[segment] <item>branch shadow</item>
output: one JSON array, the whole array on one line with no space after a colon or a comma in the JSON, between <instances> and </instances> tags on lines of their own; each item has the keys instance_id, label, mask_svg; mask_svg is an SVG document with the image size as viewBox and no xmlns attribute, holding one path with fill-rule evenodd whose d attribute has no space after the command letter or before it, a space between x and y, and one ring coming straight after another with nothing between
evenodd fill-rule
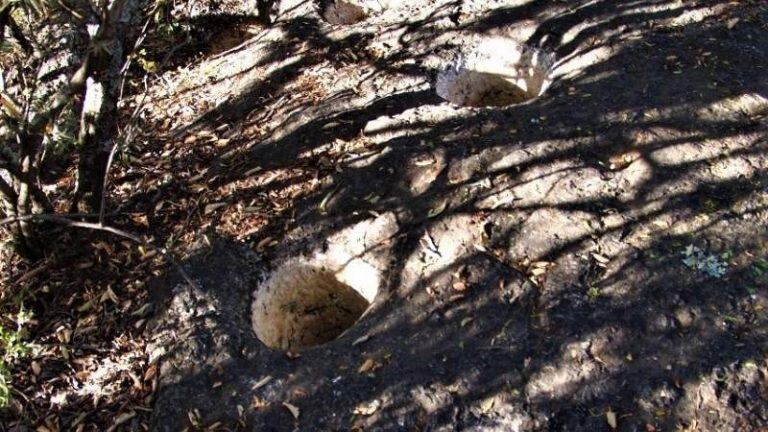
<instances>
[{"instance_id":1,"label":"branch shadow","mask_svg":"<svg viewBox=\"0 0 768 432\"><path fill-rule=\"evenodd\" d=\"M532 35L531 44L550 43L561 58L576 58L604 45L611 54L557 80L544 96L524 104L494 109L450 108L422 87L369 100L351 92L296 112L255 143L234 142L210 160L202 179L211 188L228 189L228 205L273 199L271 194L311 181L314 187L295 196L257 230L233 242L219 239L185 265L199 282L198 292L169 281L160 285L177 289L157 301L166 334L183 334L175 339L161 339L162 363L176 365L162 373L153 428L170 431L189 423L188 410L199 408L201 426L217 422L257 430L605 430L605 412L616 412L625 430L663 430L697 426L711 430L766 426L763 390L768 323L758 314L768 295L765 278L753 271L753 263L765 256L766 210L755 201L767 191L765 106L754 102L768 99L762 58L768 39L758 22L742 22L729 29L726 19L752 10L734 5L695 25L656 28L645 23L665 22L693 9L725 4L717 1L681 7L659 0L626 2L598 1L555 10ZM395 213L401 230L390 247L394 256L379 297L361 321L332 343L302 351L297 359L264 347L251 332L248 312L252 288L283 255L309 253L330 236L367 218L389 212ZM285 31L312 46L306 55L279 69L199 119L193 128L213 128L221 122L246 124L277 100L274 96L310 68L370 41L371 35L351 35L341 41L325 39L317 22L305 17ZM535 1L522 6L498 10L458 29L482 32L553 11L551 2ZM687 246L695 245L729 266L726 275L717 278L682 261ZM427 68L383 69L386 59L369 63L381 74L432 74ZM279 249L254 256L247 245L280 236ZM288 36L267 62L273 62L293 44ZM367 358L379 365L370 374L357 371ZM193 189L183 185L170 195L190 199ZM352 151L331 152L337 141L354 144ZM426 251L424 237L430 236L439 253ZM252 179L283 172L268 182ZM566 41L562 36L575 28L577 35ZM296 417L282 403L300 408ZM618 31L623 26L642 31Z\"/></svg>"}]
</instances>

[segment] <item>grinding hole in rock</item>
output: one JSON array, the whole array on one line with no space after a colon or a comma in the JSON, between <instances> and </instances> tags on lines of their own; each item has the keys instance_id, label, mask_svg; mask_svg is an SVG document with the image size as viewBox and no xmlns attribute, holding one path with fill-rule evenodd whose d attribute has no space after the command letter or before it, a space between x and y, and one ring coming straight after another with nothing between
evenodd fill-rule
<instances>
[{"instance_id":1,"label":"grinding hole in rock","mask_svg":"<svg viewBox=\"0 0 768 432\"><path fill-rule=\"evenodd\" d=\"M252 306L252 321L254 330L258 338L266 345L272 348L288 350L305 348L320 345L334 340L354 324L364 313L377 293L378 277L370 268L360 263L349 266L344 271L334 272L326 268L297 262L289 262L276 269L268 279L256 289Z\"/></svg>"},{"instance_id":2,"label":"grinding hole in rock","mask_svg":"<svg viewBox=\"0 0 768 432\"><path fill-rule=\"evenodd\" d=\"M455 105L479 107L486 106L504 106L520 103L537 97L544 93L550 84L550 79L554 56L537 49L526 47L510 39L492 38L483 41L438 75L436 89L439 96Z\"/></svg>"},{"instance_id":3,"label":"grinding hole in rock","mask_svg":"<svg viewBox=\"0 0 768 432\"><path fill-rule=\"evenodd\" d=\"M329 23L335 25L350 25L355 24L364 20L368 17L368 12L362 0L331 0L320 3L320 13L324 20Z\"/></svg>"}]
</instances>

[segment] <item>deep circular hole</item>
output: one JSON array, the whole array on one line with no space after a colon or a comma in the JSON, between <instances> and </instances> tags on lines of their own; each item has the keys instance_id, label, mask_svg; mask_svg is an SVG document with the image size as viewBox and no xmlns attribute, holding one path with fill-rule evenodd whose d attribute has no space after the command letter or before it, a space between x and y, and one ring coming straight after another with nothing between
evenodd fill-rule
<instances>
[{"instance_id":1,"label":"deep circular hole","mask_svg":"<svg viewBox=\"0 0 768 432\"><path fill-rule=\"evenodd\" d=\"M539 97L549 86L553 57L534 49L526 50L513 42L501 40L491 40L479 45L467 55L463 57L438 75L436 89L439 96L455 105L480 107L485 106L503 106L521 103Z\"/></svg>"},{"instance_id":2,"label":"deep circular hole","mask_svg":"<svg viewBox=\"0 0 768 432\"><path fill-rule=\"evenodd\" d=\"M371 292L370 287L361 287L357 289L342 281L338 274L323 268L293 263L279 268L255 291L252 309L252 321L254 330L258 338L266 345L272 348L288 350L297 349L320 345L334 340L355 323L368 308L376 292Z\"/></svg>"},{"instance_id":3,"label":"deep circular hole","mask_svg":"<svg viewBox=\"0 0 768 432\"><path fill-rule=\"evenodd\" d=\"M350 25L355 24L364 20L368 17L368 13L362 5L353 0L327 0L320 2L319 6L320 10L320 14L326 22L335 25Z\"/></svg>"}]
</instances>

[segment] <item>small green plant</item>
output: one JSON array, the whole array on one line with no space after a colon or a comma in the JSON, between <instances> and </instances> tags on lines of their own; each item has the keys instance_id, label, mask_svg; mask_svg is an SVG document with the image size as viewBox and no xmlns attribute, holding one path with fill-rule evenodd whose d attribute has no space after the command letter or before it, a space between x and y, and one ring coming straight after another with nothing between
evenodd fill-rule
<instances>
[{"instance_id":1,"label":"small green plant","mask_svg":"<svg viewBox=\"0 0 768 432\"><path fill-rule=\"evenodd\" d=\"M0 408L4 408L7 407L10 401L10 374L6 366L4 361L0 360Z\"/></svg>"},{"instance_id":2,"label":"small green plant","mask_svg":"<svg viewBox=\"0 0 768 432\"><path fill-rule=\"evenodd\" d=\"M753 274L757 277L761 277L767 273L768 273L768 262L764 259L759 259L752 263L752 270Z\"/></svg>"},{"instance_id":3,"label":"small green plant","mask_svg":"<svg viewBox=\"0 0 768 432\"><path fill-rule=\"evenodd\" d=\"M29 353L30 350L28 345L22 341L22 331L17 330L15 331L10 331L0 326L0 345L2 345L3 356L3 360L8 361L22 357Z\"/></svg>"},{"instance_id":4,"label":"small green plant","mask_svg":"<svg viewBox=\"0 0 768 432\"><path fill-rule=\"evenodd\" d=\"M23 341L26 332L24 326L31 320L32 315L22 307L14 319L16 326L12 331L0 326L0 408L7 407L10 401L10 376L9 363L16 359L23 357L29 354L31 350L31 346Z\"/></svg>"},{"instance_id":5,"label":"small green plant","mask_svg":"<svg viewBox=\"0 0 768 432\"><path fill-rule=\"evenodd\" d=\"M689 245L681 254L685 257L681 260L686 266L694 270L699 271L713 278L722 278L725 274L727 270L727 264L726 260L730 257L730 252L726 252L718 256L710 254L694 245Z\"/></svg>"}]
</instances>

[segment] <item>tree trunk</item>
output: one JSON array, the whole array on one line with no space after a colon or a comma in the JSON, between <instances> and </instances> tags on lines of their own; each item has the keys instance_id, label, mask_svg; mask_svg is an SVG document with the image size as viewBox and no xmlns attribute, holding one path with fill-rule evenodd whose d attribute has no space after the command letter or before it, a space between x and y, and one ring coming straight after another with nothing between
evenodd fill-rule
<instances>
[{"instance_id":1,"label":"tree trunk","mask_svg":"<svg viewBox=\"0 0 768 432\"><path fill-rule=\"evenodd\" d=\"M103 197L107 165L112 148L116 145L118 120L118 112L117 105L120 94L121 73L125 63L124 47L128 41L137 6L136 0L115 0L105 22L95 37L93 45L97 51L92 54L92 67L86 85L86 94L81 119L79 142L81 146L75 195L72 207L86 213L95 213L99 211Z\"/></svg>"},{"instance_id":2,"label":"tree trunk","mask_svg":"<svg viewBox=\"0 0 768 432\"><path fill-rule=\"evenodd\" d=\"M14 251L19 255L30 260L34 260L40 257L40 251L34 239L34 236L31 231L35 228L24 222L20 221L9 225ZM10 182L6 181L4 177L0 174L0 202L5 213L9 217L13 217L25 215L19 208L19 195Z\"/></svg>"},{"instance_id":3,"label":"tree trunk","mask_svg":"<svg viewBox=\"0 0 768 432\"><path fill-rule=\"evenodd\" d=\"M117 115L116 102L109 94L111 89L105 90L105 86L89 77L88 81L84 106L82 111L79 140L80 146L80 154L78 166L77 187L75 192L74 207L85 213L94 213L98 211L101 201L103 180L106 173L106 164L116 131L116 119Z\"/></svg>"}]
</instances>

